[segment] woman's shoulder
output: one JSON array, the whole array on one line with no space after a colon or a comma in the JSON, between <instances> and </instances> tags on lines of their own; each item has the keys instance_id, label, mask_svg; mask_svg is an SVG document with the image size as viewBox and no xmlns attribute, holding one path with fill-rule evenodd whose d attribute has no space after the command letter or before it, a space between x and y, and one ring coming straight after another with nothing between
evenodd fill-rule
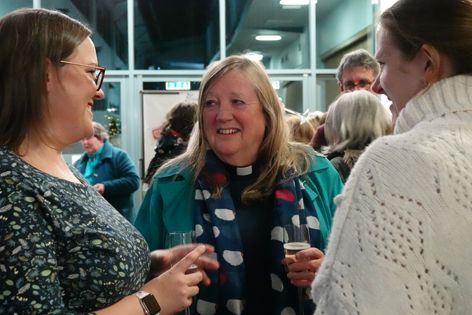
<instances>
[{"instance_id":1,"label":"woman's shoulder","mask_svg":"<svg viewBox=\"0 0 472 315\"><path fill-rule=\"evenodd\" d=\"M158 172L155 176L155 179L160 182L165 181L169 178L173 178L177 177L177 176L181 178L181 180L188 180L192 178L193 176L193 171L190 165L186 163L182 162L181 163L171 164L160 170Z\"/></svg>"},{"instance_id":2,"label":"woman's shoulder","mask_svg":"<svg viewBox=\"0 0 472 315\"><path fill-rule=\"evenodd\" d=\"M330 162L327 157L317 152L312 150L308 157L309 165L306 172L300 176L304 178L310 178L311 181L322 182L330 181L332 180L341 182L339 178L339 175L337 171Z\"/></svg>"},{"instance_id":3,"label":"woman's shoulder","mask_svg":"<svg viewBox=\"0 0 472 315\"><path fill-rule=\"evenodd\" d=\"M322 170L330 167L331 163L330 162L326 156L313 150L314 149L307 149L310 150L308 156L310 164L308 170L308 172L312 172Z\"/></svg>"},{"instance_id":4,"label":"woman's shoulder","mask_svg":"<svg viewBox=\"0 0 472 315\"><path fill-rule=\"evenodd\" d=\"M110 156L110 157L117 158L129 158L130 160L128 152L121 148L113 146L109 141L105 141L107 142L104 142L104 151L108 151Z\"/></svg>"}]
</instances>

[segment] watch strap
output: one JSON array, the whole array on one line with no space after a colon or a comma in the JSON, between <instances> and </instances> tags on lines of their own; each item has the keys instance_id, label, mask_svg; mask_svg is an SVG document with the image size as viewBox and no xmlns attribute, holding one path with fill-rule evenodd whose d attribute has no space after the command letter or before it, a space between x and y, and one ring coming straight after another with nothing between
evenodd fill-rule
<instances>
[{"instance_id":1,"label":"watch strap","mask_svg":"<svg viewBox=\"0 0 472 315\"><path fill-rule=\"evenodd\" d=\"M153 295L153 294L143 291L139 291L133 294L134 295L139 298L139 300L144 311L146 315L153 315L158 314L161 309L157 301Z\"/></svg>"}]
</instances>

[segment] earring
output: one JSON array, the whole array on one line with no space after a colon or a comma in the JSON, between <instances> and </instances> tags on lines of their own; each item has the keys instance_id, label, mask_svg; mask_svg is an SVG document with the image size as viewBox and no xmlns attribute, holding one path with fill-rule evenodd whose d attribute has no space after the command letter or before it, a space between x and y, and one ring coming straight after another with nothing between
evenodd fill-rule
<instances>
[{"instance_id":1,"label":"earring","mask_svg":"<svg viewBox=\"0 0 472 315\"><path fill-rule=\"evenodd\" d=\"M422 82L421 87L422 89L426 89L428 86L428 84L424 82Z\"/></svg>"}]
</instances>

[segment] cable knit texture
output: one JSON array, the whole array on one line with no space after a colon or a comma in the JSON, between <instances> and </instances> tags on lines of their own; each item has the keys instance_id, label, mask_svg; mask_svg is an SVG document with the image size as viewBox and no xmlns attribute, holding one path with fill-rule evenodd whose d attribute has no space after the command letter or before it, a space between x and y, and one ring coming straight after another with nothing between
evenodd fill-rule
<instances>
[{"instance_id":1,"label":"cable knit texture","mask_svg":"<svg viewBox=\"0 0 472 315\"><path fill-rule=\"evenodd\" d=\"M403 314L471 314L472 310L472 215L472 77L461 75L439 81L427 92L412 99L401 113L397 122L394 135L381 138L374 142L360 158L352 172L341 195L336 198L337 209L325 259L313 285L313 296L317 305L316 314Z\"/></svg>"}]
</instances>

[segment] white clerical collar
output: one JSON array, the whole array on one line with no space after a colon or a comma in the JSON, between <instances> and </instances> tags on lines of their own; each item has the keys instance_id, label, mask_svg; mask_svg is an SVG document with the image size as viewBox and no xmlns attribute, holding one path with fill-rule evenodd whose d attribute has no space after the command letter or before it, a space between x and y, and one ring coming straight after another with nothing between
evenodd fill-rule
<instances>
[{"instance_id":1,"label":"white clerical collar","mask_svg":"<svg viewBox=\"0 0 472 315\"><path fill-rule=\"evenodd\" d=\"M252 174L252 165L248 165L250 166L242 167L237 167L236 170L238 176L246 176Z\"/></svg>"}]
</instances>

